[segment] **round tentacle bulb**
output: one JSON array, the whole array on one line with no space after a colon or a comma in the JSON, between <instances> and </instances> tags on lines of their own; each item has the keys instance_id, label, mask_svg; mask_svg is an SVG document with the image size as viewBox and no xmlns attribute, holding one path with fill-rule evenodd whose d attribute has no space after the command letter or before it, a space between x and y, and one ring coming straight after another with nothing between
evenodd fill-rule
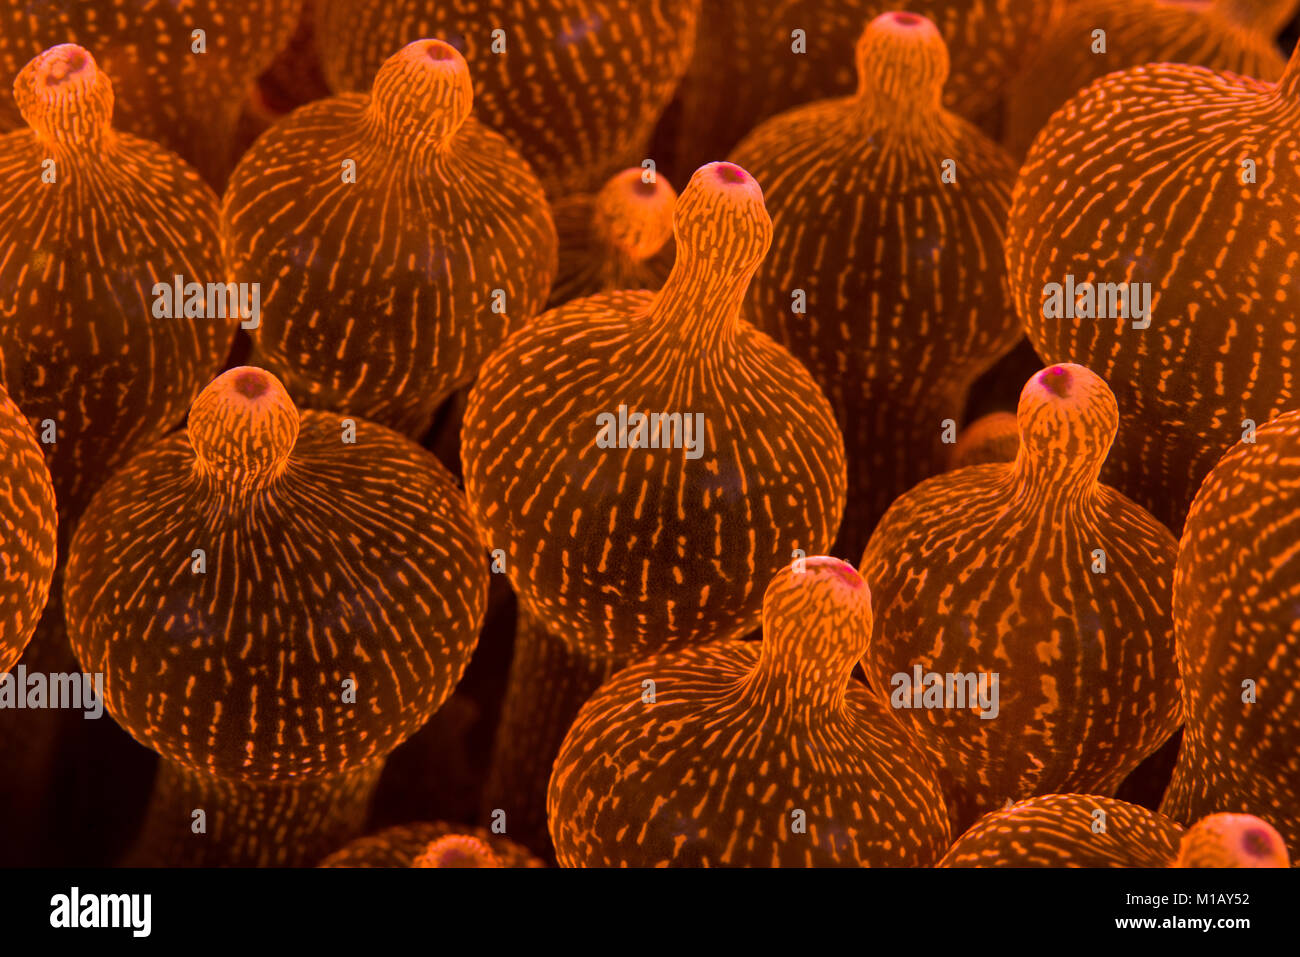
<instances>
[{"instance_id":1,"label":"round tentacle bulb","mask_svg":"<svg viewBox=\"0 0 1300 957\"><path fill-rule=\"evenodd\" d=\"M704 0L695 55L683 84L678 149L688 168L729 152L748 133L767 118L813 100L851 94L855 89L854 46L866 22L903 6L889 0L765 0L762 16L755 15L753 0ZM911 0L905 5L907 13L934 22L952 56L951 77L944 90L945 105L970 120L983 119L996 107L1000 91L1020 67L1023 57L1059 14L1065 0Z\"/></svg>"},{"instance_id":2,"label":"round tentacle bulb","mask_svg":"<svg viewBox=\"0 0 1300 957\"><path fill-rule=\"evenodd\" d=\"M994 412L979 418L963 429L952 446L948 466L949 470L982 464L1014 462L1019 450L1019 424L1014 412Z\"/></svg>"},{"instance_id":3,"label":"round tentacle bulb","mask_svg":"<svg viewBox=\"0 0 1300 957\"><path fill-rule=\"evenodd\" d=\"M16 664L34 633L49 596L56 560L56 501L50 474L40 447L25 416L0 385L0 568L3 572L0 590L0 676Z\"/></svg>"},{"instance_id":4,"label":"round tentacle bulb","mask_svg":"<svg viewBox=\"0 0 1300 957\"><path fill-rule=\"evenodd\" d=\"M322 0L319 18L320 51L327 80L336 91L362 90L386 55L404 43L421 36L441 36L460 50L471 64L476 81L479 113L485 123L504 134L532 163L551 197L594 191L619 168L641 162L647 141L686 69L694 47L700 0L497 0L469 5L428 0Z\"/></svg>"},{"instance_id":5,"label":"round tentacle bulb","mask_svg":"<svg viewBox=\"0 0 1300 957\"><path fill-rule=\"evenodd\" d=\"M28 673L68 673L76 668L62 628L60 580L56 575L59 531L54 487L44 454L26 417L0 384L0 776L7 784L0 789L0 858L5 867L47 861L48 829L40 825L59 816L52 810L58 733L70 713L54 709L22 710L29 703L31 686L21 670L14 670L19 661Z\"/></svg>"},{"instance_id":6,"label":"round tentacle bulb","mask_svg":"<svg viewBox=\"0 0 1300 957\"><path fill-rule=\"evenodd\" d=\"M1081 362L1110 381L1126 417L1103 477L1148 509L1178 534L1201 480L1228 448L1263 423L1300 403L1300 384L1294 368L1297 333L1295 274L1300 255L1300 124L1300 56L1296 52L1278 84L1171 62L1151 64L1103 77L1060 109L1035 140L1018 178L1007 230L1008 273L1016 308L1036 350L1047 362Z\"/></svg>"},{"instance_id":7,"label":"round tentacle bulb","mask_svg":"<svg viewBox=\"0 0 1300 957\"><path fill-rule=\"evenodd\" d=\"M1030 45L1024 67L1013 82L1007 100L1004 142L1016 156L1023 156L1035 136L1066 101L1106 74L1155 62L1190 64L1271 81L1281 76L1286 62L1275 46L1274 37L1297 7L1297 0L1212 0L1208 3L1186 3L1163 0L1074 0L1045 33Z\"/></svg>"},{"instance_id":8,"label":"round tentacle bulb","mask_svg":"<svg viewBox=\"0 0 1300 957\"><path fill-rule=\"evenodd\" d=\"M307 104L263 135L238 164L223 199L222 217L225 246L236 278L261 284L261 320L254 332L257 360L282 378L296 401L308 406L356 413L415 437L427 429L437 406L455 389L471 381L486 355L511 331L542 310L556 267L556 231L542 189L523 156L471 114L473 94L467 62L452 46L439 40L420 40L403 47L380 66L369 95L349 94Z\"/></svg>"},{"instance_id":9,"label":"round tentacle bulb","mask_svg":"<svg viewBox=\"0 0 1300 957\"><path fill-rule=\"evenodd\" d=\"M71 41L91 50L115 80L118 128L162 144L185 158L218 191L234 163L239 115L249 87L292 37L304 0L82 0L33 3L28 0L0 0L0 84L7 87L23 64L49 46ZM7 102L0 101L0 132L18 127L18 119Z\"/></svg>"},{"instance_id":10,"label":"round tentacle bulb","mask_svg":"<svg viewBox=\"0 0 1300 957\"><path fill-rule=\"evenodd\" d=\"M772 580L763 599L763 642L722 641L654 656L624 669L598 690L580 712L555 763L547 802L551 831L561 866L927 866L937 861L949 841L946 811L938 783L923 753L851 674L870 637L872 616L869 590L852 566L835 558L809 557L785 569Z\"/></svg>"},{"instance_id":11,"label":"round tentacle bulb","mask_svg":"<svg viewBox=\"0 0 1300 957\"><path fill-rule=\"evenodd\" d=\"M861 33L856 50L857 95L809 104L766 121L743 140L730 157L762 183L775 234L772 249L758 269L746 300L745 317L772 335L804 363L830 399L845 438L849 480L848 500L837 549L858 556L876 522L896 496L946 467L949 447L942 442L946 422L961 419L970 385L1023 336L1006 294L1002 239L1016 168L999 146L941 104L950 58L938 28L917 14L893 12L874 18Z\"/></svg>"},{"instance_id":12,"label":"round tentacle bulb","mask_svg":"<svg viewBox=\"0 0 1300 957\"><path fill-rule=\"evenodd\" d=\"M551 289L549 305L557 306L577 298L623 289L660 289L674 262L673 214L677 193L665 177L646 168L633 167L616 174L595 194L578 194L553 203L553 213L559 238L559 270Z\"/></svg>"},{"instance_id":13,"label":"round tentacle bulb","mask_svg":"<svg viewBox=\"0 0 1300 957\"><path fill-rule=\"evenodd\" d=\"M71 644L88 672L104 672L106 707L122 726L165 759L142 843L144 858L169 863L310 864L357 833L385 755L420 727L451 693L469 661L485 611L488 576L461 493L434 456L397 434L367 421L296 409L280 383L265 370L239 366L213 381L193 403L187 430L144 450L110 478L79 523L68 563L65 604ZM205 810L206 834L191 831L193 808Z\"/></svg>"},{"instance_id":14,"label":"round tentacle bulb","mask_svg":"<svg viewBox=\"0 0 1300 957\"><path fill-rule=\"evenodd\" d=\"M1149 513L1097 479L1120 419L1114 396L1103 380L1080 365L1057 365L1035 374L1023 388L1019 402L1020 450L1014 462L974 466L931 478L897 499L874 532L860 565L876 602L875 630L863 664L872 689L932 758L944 784L955 832L1007 801L1055 791L1111 795L1125 776L1172 735L1182 721L1170 606L1177 541Z\"/></svg>"},{"instance_id":15,"label":"round tentacle bulb","mask_svg":"<svg viewBox=\"0 0 1300 957\"><path fill-rule=\"evenodd\" d=\"M957 839L939 863L940 867L1194 868L1198 867L1235 868L1286 867L1289 861L1281 837L1267 823L1250 815L1213 814L1188 829L1161 813L1109 797L1080 794L1049 794L1032 798L987 814Z\"/></svg>"},{"instance_id":16,"label":"round tentacle bulb","mask_svg":"<svg viewBox=\"0 0 1300 957\"><path fill-rule=\"evenodd\" d=\"M1105 796L1069 793L1040 795L985 814L953 843L937 866L942 867L1067 867L1071 868L1132 867L1157 868L1171 866L1184 833L1182 826L1168 817L1140 806Z\"/></svg>"},{"instance_id":17,"label":"round tentacle bulb","mask_svg":"<svg viewBox=\"0 0 1300 957\"><path fill-rule=\"evenodd\" d=\"M1180 545L1174 585L1173 611L1187 725L1174 773L1161 810L1186 823L1213 812L1247 812L1261 817L1279 830L1293 858L1300 857L1300 707L1295 690L1300 677L1300 548L1300 411L1291 411L1262 426L1251 438L1234 446L1206 477L1194 501Z\"/></svg>"},{"instance_id":18,"label":"round tentacle bulb","mask_svg":"<svg viewBox=\"0 0 1300 957\"><path fill-rule=\"evenodd\" d=\"M489 549L503 549L511 583L544 626L588 657L627 660L671 645L740 636L757 626L764 585L794 557L824 551L833 539L844 504L844 444L825 398L804 367L776 342L741 319L740 308L751 276L770 244L772 228L757 181L733 163L702 166L679 199L675 210L676 263L661 291L620 291L582 299L550 311L512 337L486 362L469 398L462 436L462 460L470 505Z\"/></svg>"},{"instance_id":19,"label":"round tentacle bulb","mask_svg":"<svg viewBox=\"0 0 1300 957\"><path fill-rule=\"evenodd\" d=\"M319 866L329 868L347 867L430 868L471 867L540 868L545 866L543 862L529 853L527 849L502 836L480 827L469 827L441 822L429 822L396 826L355 840L327 857Z\"/></svg>"},{"instance_id":20,"label":"round tentacle bulb","mask_svg":"<svg viewBox=\"0 0 1300 957\"><path fill-rule=\"evenodd\" d=\"M0 375L9 394L32 422L52 473L65 530L109 471L178 424L200 389L222 366L237 326L222 284L219 316L212 288L227 279L218 241L218 199L186 163L161 146L113 128L114 85L85 48L66 43L46 50L22 67L13 90L27 128L0 136L0 288Z\"/></svg>"},{"instance_id":21,"label":"round tentacle bulb","mask_svg":"<svg viewBox=\"0 0 1300 957\"><path fill-rule=\"evenodd\" d=\"M1276 829L1258 817L1248 814L1216 813L1203 818L1185 832L1182 836L1177 857L1172 865L1176 867L1285 868L1291 866L1285 843Z\"/></svg>"}]
</instances>

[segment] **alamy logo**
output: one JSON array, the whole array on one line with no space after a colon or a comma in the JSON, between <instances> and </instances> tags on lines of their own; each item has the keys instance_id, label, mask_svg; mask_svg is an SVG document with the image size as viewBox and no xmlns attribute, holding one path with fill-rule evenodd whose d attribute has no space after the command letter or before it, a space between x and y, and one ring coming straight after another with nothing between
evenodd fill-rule
<instances>
[{"instance_id":1,"label":"alamy logo","mask_svg":"<svg viewBox=\"0 0 1300 957\"><path fill-rule=\"evenodd\" d=\"M1133 329L1146 329L1150 324L1151 286L1150 282L1134 283L1081 283L1076 285L1072 274L1067 274L1064 283L1046 283L1043 288L1043 318L1113 318L1134 319Z\"/></svg>"},{"instance_id":2,"label":"alamy logo","mask_svg":"<svg viewBox=\"0 0 1300 957\"><path fill-rule=\"evenodd\" d=\"M68 894L56 894L51 899L50 927L61 929L90 928L130 928L136 938L149 937L151 930L151 894L81 894L78 887L73 886Z\"/></svg>"},{"instance_id":3,"label":"alamy logo","mask_svg":"<svg viewBox=\"0 0 1300 957\"><path fill-rule=\"evenodd\" d=\"M922 665L916 664L911 675L904 672L895 673L891 678L891 705L896 709L978 708L981 719L995 719L999 712L999 673L951 673L923 672Z\"/></svg>"},{"instance_id":4,"label":"alamy logo","mask_svg":"<svg viewBox=\"0 0 1300 957\"><path fill-rule=\"evenodd\" d=\"M702 457L705 426L703 413L629 413L626 405L619 404L617 415L608 412L597 414L596 423L600 428L596 441L598 448L679 448L685 449L688 460Z\"/></svg>"},{"instance_id":5,"label":"alamy logo","mask_svg":"<svg viewBox=\"0 0 1300 957\"><path fill-rule=\"evenodd\" d=\"M154 298L152 313L155 318L237 318L241 320L241 327L247 330L256 329L260 323L260 283L209 283L205 286L197 282L185 282L183 275L176 275L172 284L161 282L154 284L152 291Z\"/></svg>"},{"instance_id":6,"label":"alamy logo","mask_svg":"<svg viewBox=\"0 0 1300 957\"><path fill-rule=\"evenodd\" d=\"M84 710L86 719L102 718L104 707L104 673L54 673L49 675L38 672L28 673L25 665L20 664L15 673L0 673L0 709L69 709Z\"/></svg>"}]
</instances>

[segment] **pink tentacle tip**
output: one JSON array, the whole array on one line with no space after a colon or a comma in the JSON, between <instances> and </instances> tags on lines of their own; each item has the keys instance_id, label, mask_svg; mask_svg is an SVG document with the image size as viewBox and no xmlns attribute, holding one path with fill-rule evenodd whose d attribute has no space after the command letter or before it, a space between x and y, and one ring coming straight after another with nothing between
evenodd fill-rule
<instances>
[{"instance_id":1,"label":"pink tentacle tip","mask_svg":"<svg viewBox=\"0 0 1300 957\"><path fill-rule=\"evenodd\" d=\"M865 587L865 582L852 564L837 558L827 557L820 557L808 560L808 567L826 570L835 574L841 582L855 589Z\"/></svg>"},{"instance_id":2,"label":"pink tentacle tip","mask_svg":"<svg viewBox=\"0 0 1300 957\"><path fill-rule=\"evenodd\" d=\"M456 54L453 48L447 44L439 41L435 41L428 44L425 48L425 53L430 60L437 61L444 61L454 59Z\"/></svg>"},{"instance_id":3,"label":"pink tentacle tip","mask_svg":"<svg viewBox=\"0 0 1300 957\"><path fill-rule=\"evenodd\" d=\"M717 165L715 169L717 178L723 182L729 184L742 184L747 182L749 178L747 173L741 168L734 164L724 162Z\"/></svg>"},{"instance_id":4,"label":"pink tentacle tip","mask_svg":"<svg viewBox=\"0 0 1300 957\"><path fill-rule=\"evenodd\" d=\"M1248 854L1259 857L1269 855L1273 850L1273 840L1269 833L1261 829L1248 829L1242 836L1242 845Z\"/></svg>"},{"instance_id":5,"label":"pink tentacle tip","mask_svg":"<svg viewBox=\"0 0 1300 957\"><path fill-rule=\"evenodd\" d=\"M1068 369L1060 365L1056 365L1044 370L1039 375L1039 381L1042 386L1060 398L1066 398L1070 393L1072 378Z\"/></svg>"},{"instance_id":6,"label":"pink tentacle tip","mask_svg":"<svg viewBox=\"0 0 1300 957\"><path fill-rule=\"evenodd\" d=\"M250 399L256 399L262 396L268 391L269 381L266 375L256 370L249 370L239 374L234 380L232 384L234 391Z\"/></svg>"}]
</instances>

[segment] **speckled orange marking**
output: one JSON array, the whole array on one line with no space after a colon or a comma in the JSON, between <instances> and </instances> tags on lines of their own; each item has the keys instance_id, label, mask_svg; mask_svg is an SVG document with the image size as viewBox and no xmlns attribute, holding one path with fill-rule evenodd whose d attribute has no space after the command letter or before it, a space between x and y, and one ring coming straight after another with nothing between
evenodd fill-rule
<instances>
[{"instance_id":1,"label":"speckled orange marking","mask_svg":"<svg viewBox=\"0 0 1300 957\"><path fill-rule=\"evenodd\" d=\"M385 755L422 725L452 691L470 658L485 611L487 575L460 493L434 456L382 427L357 419L355 444L343 444L339 415L296 410L278 380L263 370L241 366L219 377L195 400L187 433L170 437L138 455L112 477L89 506L71 546L65 601L71 643L87 671L105 673L107 708L137 739L161 753L170 791L154 799L159 831L179 831L167 862L311 863L356 828ZM189 834L189 812L197 806L208 809L207 840ZM193 549L205 550L206 571L195 573ZM354 681L355 704L345 700L344 680Z\"/></svg>"},{"instance_id":2,"label":"speckled orange marking","mask_svg":"<svg viewBox=\"0 0 1300 957\"><path fill-rule=\"evenodd\" d=\"M931 708L891 709L892 716L912 732L939 768L956 831L1005 801L1050 792L1112 793L1126 774L1167 739L1181 722L1170 610L1176 542L1148 513L1097 479L1120 419L1114 396L1101 378L1077 364L1048 367L1029 379L1019 399L1020 451L1015 463L972 466L929 479L896 500L872 536L860 566L874 596L877 623L863 667L880 700L889 703L892 676L922 666L923 672L999 674L998 716L987 720L974 710ZM1097 548L1105 553L1105 573L1095 573Z\"/></svg>"},{"instance_id":3,"label":"speckled orange marking","mask_svg":"<svg viewBox=\"0 0 1300 957\"><path fill-rule=\"evenodd\" d=\"M167 146L198 168L211 185L218 189L234 163L233 146L237 121L249 87L291 37L303 0L40 0L0 0L0 88L7 88L23 64L49 46L73 41L89 49L116 83L117 127ZM0 132L19 127L19 119L5 96L0 98ZM193 30L205 30L206 53L193 53Z\"/></svg>"},{"instance_id":4,"label":"speckled orange marking","mask_svg":"<svg viewBox=\"0 0 1300 957\"><path fill-rule=\"evenodd\" d=\"M659 173L650 180L644 167L633 167L616 174L595 194L579 194L558 201L552 206L559 239L559 270L548 301L552 306L590 295L622 289L660 289L671 269L675 251L672 232L673 211L677 194L669 182Z\"/></svg>"},{"instance_id":5,"label":"speckled orange marking","mask_svg":"<svg viewBox=\"0 0 1300 957\"><path fill-rule=\"evenodd\" d=\"M510 581L539 619L571 647L594 659L627 659L674 645L742 635L757 624L764 585L802 549L808 555L826 549L835 533L844 502L844 447L827 402L807 372L784 348L740 318L740 305L752 274L771 242L771 226L758 184L738 167L715 163L698 170L676 206L677 261L659 293L622 291L583 299L553 310L512 336L485 364L468 402L461 442L467 493L486 546L505 550ZM620 403L635 411L703 414L706 432L701 457L688 459L684 449L598 448L598 414L616 414Z\"/></svg>"},{"instance_id":6,"label":"speckled orange marking","mask_svg":"<svg viewBox=\"0 0 1300 957\"><path fill-rule=\"evenodd\" d=\"M809 557L801 570L785 569L774 579L764 595L762 644L727 640L655 656L619 672L583 707L556 761L547 808L559 861L564 866L870 866L932 864L949 842L946 814L938 783L922 753L850 674L871 633L871 596L852 566L833 558ZM645 701L645 681L654 681L654 703ZM798 810L807 832L797 830Z\"/></svg>"},{"instance_id":7,"label":"speckled orange marking","mask_svg":"<svg viewBox=\"0 0 1300 957\"><path fill-rule=\"evenodd\" d=\"M1078 868L1117 867L1164 867L1172 865L1184 829L1176 822L1154 811L1109 797L1083 794L1046 794L988 813L956 840L937 866L942 867L1061 867Z\"/></svg>"},{"instance_id":8,"label":"speckled orange marking","mask_svg":"<svg viewBox=\"0 0 1300 957\"><path fill-rule=\"evenodd\" d=\"M26 65L15 83L15 94L29 128L0 136L0 374L10 394L41 435L45 419L54 421L57 442L42 445L53 475L60 513L65 519L77 515L110 470L178 424L201 387L221 368L236 326L234 318L153 318L154 284L182 275L187 282L222 282L226 278L217 240L217 198L190 167L162 147L113 129L114 86L87 50L71 44L53 47ZM41 182L47 160L54 160L55 183Z\"/></svg>"},{"instance_id":9,"label":"speckled orange marking","mask_svg":"<svg viewBox=\"0 0 1300 957\"><path fill-rule=\"evenodd\" d=\"M9 670L19 659L35 631L50 592L55 567L56 547L56 513L55 494L42 451L24 415L0 386L0 675Z\"/></svg>"},{"instance_id":10,"label":"speckled orange marking","mask_svg":"<svg viewBox=\"0 0 1300 957\"><path fill-rule=\"evenodd\" d=\"M1214 0L1208 3L1172 3L1165 0L1073 0L1045 34L1027 47L1026 63L1008 88L1005 143L1016 156L1023 156L1035 136L1065 102L1105 74L1154 62L1191 64L1266 80L1280 78L1286 63L1272 39L1298 5L1296 0ZM1106 31L1106 53L1093 53L1093 30Z\"/></svg>"},{"instance_id":11,"label":"speckled orange marking","mask_svg":"<svg viewBox=\"0 0 1300 957\"><path fill-rule=\"evenodd\" d=\"M1105 77L1062 108L1034 143L1018 180L1008 227L1008 272L1016 308L1038 353L1048 361L1075 361L1095 370L1110 382L1126 415L1105 477L1178 532L1198 485L1217 459L1242 436L1245 419L1261 424L1300 402L1295 356L1297 340L1295 278L1300 269L1300 55L1295 55L1277 85L1179 64L1148 65ZM1136 330L1128 318L1052 320L1043 318L1044 284L1063 282L1068 274L1077 282L1150 282L1152 295L1150 327ZM1245 158L1256 163L1256 183L1242 183Z\"/></svg>"},{"instance_id":12,"label":"speckled orange marking","mask_svg":"<svg viewBox=\"0 0 1300 957\"><path fill-rule=\"evenodd\" d=\"M456 46L470 62L476 83L479 115L487 125L504 134L529 159L552 197L594 191L619 168L642 161L647 140L687 67L693 49L700 0L460 0L456 3L431 3L426 0L323 0L319 16L322 64L335 90L362 90L384 58L403 44L422 37L438 37ZM504 30L505 52L493 52L493 30Z\"/></svg>"},{"instance_id":13,"label":"speckled orange marking","mask_svg":"<svg viewBox=\"0 0 1300 957\"><path fill-rule=\"evenodd\" d=\"M971 119L982 115L993 106L1005 81L1019 68L1020 59L1056 16L1064 0L914 0L902 5L884 0L764 0L763 15L755 15L753 0L704 0L695 58L684 82L679 148L688 168L729 153L738 141L763 120L806 102L852 93L855 83L853 48L869 20L901 7L934 21L953 57L952 76L945 89L945 105ZM807 53L792 52L792 30L805 31Z\"/></svg>"},{"instance_id":14,"label":"speckled orange marking","mask_svg":"<svg viewBox=\"0 0 1300 957\"><path fill-rule=\"evenodd\" d=\"M224 241L237 279L262 282L262 324L254 334L258 360L284 379L295 399L310 406L354 412L414 436L426 429L436 407L454 389L470 381L486 355L509 333L541 310L556 267L556 234L542 190L524 157L471 115L472 84L464 58L446 43L422 39L391 56L378 71L370 95L344 95L304 106L261 138L238 165L223 200ZM344 160L356 162L356 183L344 183Z\"/></svg>"},{"instance_id":15,"label":"speckled orange marking","mask_svg":"<svg viewBox=\"0 0 1300 957\"><path fill-rule=\"evenodd\" d=\"M849 464L849 496L837 551L859 555L880 515L899 494L946 466L948 447L942 444L943 421L961 418L969 385L1022 336L1005 293L1002 233L1016 169L998 146L941 105L949 57L938 29L926 19L889 13L872 20L861 33L856 52L858 95L806 105L767 121L737 146L732 158L763 183L774 226L774 247L757 272L746 303L746 317L788 347L808 368L829 397L845 439ZM796 289L806 293L806 315L794 311ZM945 160L953 160L956 182L943 182Z\"/></svg>"},{"instance_id":16,"label":"speckled orange marking","mask_svg":"<svg viewBox=\"0 0 1300 957\"><path fill-rule=\"evenodd\" d=\"M1187 724L1178 762L1161 810L1184 823L1214 812L1248 812L1264 819L1281 833L1293 858L1300 857L1300 698L1295 690L1300 682L1300 413L1285 414L1259 428L1254 443L1239 443L1213 468L1196 494L1181 541L1174 584L1174 618ZM1247 680L1254 683L1254 703L1245 702Z\"/></svg>"}]
</instances>

